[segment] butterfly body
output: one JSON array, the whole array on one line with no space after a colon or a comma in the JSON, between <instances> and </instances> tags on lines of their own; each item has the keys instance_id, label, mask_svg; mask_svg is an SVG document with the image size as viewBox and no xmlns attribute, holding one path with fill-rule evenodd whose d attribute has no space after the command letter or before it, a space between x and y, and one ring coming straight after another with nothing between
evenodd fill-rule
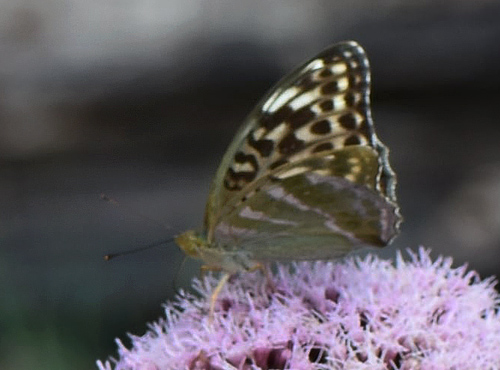
<instances>
[{"instance_id":1,"label":"butterfly body","mask_svg":"<svg viewBox=\"0 0 500 370\"><path fill-rule=\"evenodd\" d=\"M223 158L210 189L202 232L189 231L177 237L177 242L187 255L202 259L207 266L230 272L253 269L264 261L284 260L334 259L364 245L385 246L397 235L401 219L395 195L395 176L388 162L388 151L375 134L369 106L369 66L363 49L353 41L341 43L328 48L279 82L254 109L236 135Z\"/></svg>"},{"instance_id":2,"label":"butterfly body","mask_svg":"<svg viewBox=\"0 0 500 370\"><path fill-rule=\"evenodd\" d=\"M248 253L233 250L230 246L219 245L213 242L209 242L204 234L193 230L189 230L176 237L176 242L184 252L187 255L193 258L202 260L206 269L223 270L228 273L235 273L241 271L249 271L259 267L260 263L250 257Z\"/></svg>"}]
</instances>

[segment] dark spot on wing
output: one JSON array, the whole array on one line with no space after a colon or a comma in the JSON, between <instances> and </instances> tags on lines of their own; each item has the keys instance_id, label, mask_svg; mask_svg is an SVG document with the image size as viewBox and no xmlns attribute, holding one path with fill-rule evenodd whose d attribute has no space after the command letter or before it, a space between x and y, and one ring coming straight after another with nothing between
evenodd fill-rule
<instances>
[{"instance_id":1,"label":"dark spot on wing","mask_svg":"<svg viewBox=\"0 0 500 370\"><path fill-rule=\"evenodd\" d=\"M327 83L321 87L321 93L325 95L335 94L336 93L340 91L339 86L337 81L332 81L328 83Z\"/></svg>"},{"instance_id":2,"label":"dark spot on wing","mask_svg":"<svg viewBox=\"0 0 500 370\"><path fill-rule=\"evenodd\" d=\"M277 110L273 113L264 113L260 119L259 125L263 127L269 131L273 129L286 120L294 111L292 108L287 105L284 105Z\"/></svg>"},{"instance_id":3,"label":"dark spot on wing","mask_svg":"<svg viewBox=\"0 0 500 370\"><path fill-rule=\"evenodd\" d=\"M233 180L229 178L229 174L226 174L226 178L224 180L224 186L227 190L234 191L238 191L242 189L242 186L237 183Z\"/></svg>"},{"instance_id":4,"label":"dark spot on wing","mask_svg":"<svg viewBox=\"0 0 500 370\"><path fill-rule=\"evenodd\" d=\"M356 135L351 135L344 141L344 145L346 146L355 145L359 145L361 142L358 136Z\"/></svg>"},{"instance_id":5,"label":"dark spot on wing","mask_svg":"<svg viewBox=\"0 0 500 370\"><path fill-rule=\"evenodd\" d=\"M237 172L235 171L231 168L229 168L227 172L228 176L232 179L237 182L242 182L240 181L246 182L250 182L254 180L256 176L256 172L254 171L243 171Z\"/></svg>"},{"instance_id":6,"label":"dark spot on wing","mask_svg":"<svg viewBox=\"0 0 500 370\"><path fill-rule=\"evenodd\" d=\"M257 150L262 157L268 157L272 152L274 148L274 142L271 140L265 139L259 140L255 140L251 134L247 138L248 145Z\"/></svg>"},{"instance_id":7,"label":"dark spot on wing","mask_svg":"<svg viewBox=\"0 0 500 370\"><path fill-rule=\"evenodd\" d=\"M258 171L259 167L257 160L253 154L246 154L240 151L235 154L234 161L241 164L246 163L250 163L253 168L255 172Z\"/></svg>"},{"instance_id":8,"label":"dark spot on wing","mask_svg":"<svg viewBox=\"0 0 500 370\"><path fill-rule=\"evenodd\" d=\"M305 145L305 142L301 140L297 139L293 133L290 133L282 139L278 145L279 152L284 155L288 155L293 154L303 149Z\"/></svg>"},{"instance_id":9,"label":"dark spot on wing","mask_svg":"<svg viewBox=\"0 0 500 370\"><path fill-rule=\"evenodd\" d=\"M352 107L355 105L356 101L356 96L355 94L351 92L347 92L344 97L345 102L348 107Z\"/></svg>"},{"instance_id":10,"label":"dark spot on wing","mask_svg":"<svg viewBox=\"0 0 500 370\"><path fill-rule=\"evenodd\" d=\"M329 68L325 68L320 72L319 76L323 78L326 78L332 75L333 74L331 70Z\"/></svg>"},{"instance_id":11,"label":"dark spot on wing","mask_svg":"<svg viewBox=\"0 0 500 370\"><path fill-rule=\"evenodd\" d=\"M346 113L338 118L338 121L341 126L346 129L350 130L354 130L356 127L356 119L353 113Z\"/></svg>"},{"instance_id":12,"label":"dark spot on wing","mask_svg":"<svg viewBox=\"0 0 500 370\"><path fill-rule=\"evenodd\" d=\"M323 120L316 122L312 125L310 129L311 133L320 135L325 134L327 134L331 132L331 126L329 121L327 120Z\"/></svg>"},{"instance_id":13,"label":"dark spot on wing","mask_svg":"<svg viewBox=\"0 0 500 370\"><path fill-rule=\"evenodd\" d=\"M252 168L251 170L237 171L230 167L228 169L224 181L224 187L229 190L241 190L244 185L252 181L256 178L258 171L259 166L257 160L253 154L246 154L240 151L235 154L234 161L235 163L242 164L249 163Z\"/></svg>"},{"instance_id":14,"label":"dark spot on wing","mask_svg":"<svg viewBox=\"0 0 500 370\"><path fill-rule=\"evenodd\" d=\"M364 76L358 74L354 74L349 77L349 84L352 88L361 89L366 89L368 86L368 82ZM354 70L359 73L359 67Z\"/></svg>"},{"instance_id":15,"label":"dark spot on wing","mask_svg":"<svg viewBox=\"0 0 500 370\"><path fill-rule=\"evenodd\" d=\"M321 110L324 112L332 111L334 108L334 106L333 101L329 100L324 100L326 101L321 102L319 106L320 106Z\"/></svg>"},{"instance_id":16,"label":"dark spot on wing","mask_svg":"<svg viewBox=\"0 0 500 370\"><path fill-rule=\"evenodd\" d=\"M311 110L309 106L306 106L299 109L290 116L287 120L287 122L289 122L292 129L296 129L308 123L313 119L316 117L315 113Z\"/></svg>"}]
</instances>

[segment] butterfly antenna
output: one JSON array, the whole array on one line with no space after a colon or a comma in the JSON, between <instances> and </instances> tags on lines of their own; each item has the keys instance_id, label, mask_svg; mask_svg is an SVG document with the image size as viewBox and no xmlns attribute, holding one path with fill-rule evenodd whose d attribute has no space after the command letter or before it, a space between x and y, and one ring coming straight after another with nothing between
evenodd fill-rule
<instances>
[{"instance_id":1,"label":"butterfly antenna","mask_svg":"<svg viewBox=\"0 0 500 370\"><path fill-rule=\"evenodd\" d=\"M102 200L111 204L118 207L119 206L123 208L128 214L136 216L139 215L140 217L158 225L162 227L162 229L172 229L172 226L165 224L164 224L159 221L144 214L136 209L126 206L122 204L117 200L101 192L100 196L101 200Z\"/></svg>"},{"instance_id":2,"label":"butterfly antenna","mask_svg":"<svg viewBox=\"0 0 500 370\"><path fill-rule=\"evenodd\" d=\"M122 252L106 254L104 257L104 261L108 261L117 257L121 257L127 255L134 254L140 252L157 247L164 245L165 245L174 241L174 238L168 238L170 239L163 240L153 243L137 248Z\"/></svg>"}]
</instances>

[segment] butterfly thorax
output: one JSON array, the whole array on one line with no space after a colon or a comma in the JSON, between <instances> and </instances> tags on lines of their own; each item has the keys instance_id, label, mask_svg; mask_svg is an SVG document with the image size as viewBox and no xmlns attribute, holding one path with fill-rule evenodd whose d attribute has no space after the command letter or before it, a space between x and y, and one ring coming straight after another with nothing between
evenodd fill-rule
<instances>
[{"instance_id":1,"label":"butterfly thorax","mask_svg":"<svg viewBox=\"0 0 500 370\"><path fill-rule=\"evenodd\" d=\"M254 269L261 264L250 258L249 254L239 251L229 251L213 242L210 242L204 234L193 230L189 230L177 236L175 240L178 245L183 252L190 257L202 260L206 269L222 270L226 272L233 273L240 271L246 271Z\"/></svg>"}]
</instances>

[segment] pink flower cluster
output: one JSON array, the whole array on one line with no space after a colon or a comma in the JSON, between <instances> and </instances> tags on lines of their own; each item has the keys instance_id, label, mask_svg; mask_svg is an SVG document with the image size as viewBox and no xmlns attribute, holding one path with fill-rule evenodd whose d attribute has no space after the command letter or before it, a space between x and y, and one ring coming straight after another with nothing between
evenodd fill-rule
<instances>
[{"instance_id":1,"label":"pink flower cluster","mask_svg":"<svg viewBox=\"0 0 500 370\"><path fill-rule=\"evenodd\" d=\"M166 317L151 325L149 331L142 337L132 336L132 349L126 349L118 339L119 357L104 362L98 361L98 367L102 370L239 369L400 369L443 370L500 369L500 297L494 288L495 282L492 277L481 281L476 272L466 270L465 266L453 268L451 258L439 258L433 262L426 250L420 249L417 255L410 252L410 260L405 262L400 253L394 262L380 259L372 255L362 258L349 258L339 262L304 262L278 266L271 283L259 273L245 273L230 279L218 297L214 320L210 322L208 313L211 290L218 281L212 275L193 283L200 297L181 292L176 302L165 306Z\"/></svg>"}]
</instances>

